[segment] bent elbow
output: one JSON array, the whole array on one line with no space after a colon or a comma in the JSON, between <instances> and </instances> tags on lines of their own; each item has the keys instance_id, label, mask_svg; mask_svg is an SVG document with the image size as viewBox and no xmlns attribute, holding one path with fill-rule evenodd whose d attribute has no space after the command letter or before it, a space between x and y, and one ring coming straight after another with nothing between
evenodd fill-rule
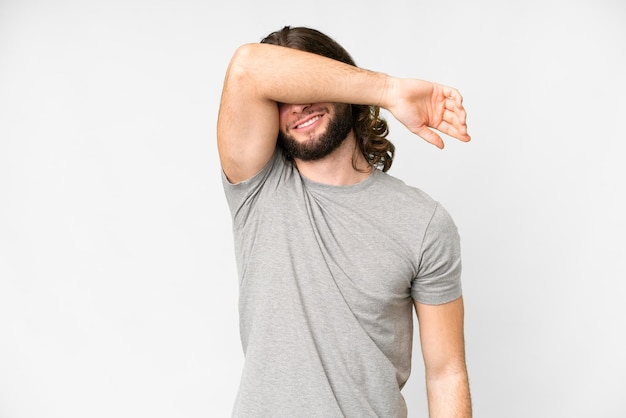
<instances>
[{"instance_id":1,"label":"bent elbow","mask_svg":"<svg viewBox=\"0 0 626 418\"><path fill-rule=\"evenodd\" d=\"M230 61L226 74L226 81L228 82L234 80L238 82L248 79L253 75L252 71L256 66L254 65L256 53L256 44L244 44L235 51Z\"/></svg>"}]
</instances>

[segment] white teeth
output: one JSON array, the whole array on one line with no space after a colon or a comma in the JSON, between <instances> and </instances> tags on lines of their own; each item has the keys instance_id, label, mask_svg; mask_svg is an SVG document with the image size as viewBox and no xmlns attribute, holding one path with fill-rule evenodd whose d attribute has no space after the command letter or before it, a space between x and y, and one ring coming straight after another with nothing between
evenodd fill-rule
<instances>
[{"instance_id":1,"label":"white teeth","mask_svg":"<svg viewBox=\"0 0 626 418\"><path fill-rule=\"evenodd\" d=\"M322 117L320 116L316 116L303 123L296 126L297 129L309 126Z\"/></svg>"}]
</instances>

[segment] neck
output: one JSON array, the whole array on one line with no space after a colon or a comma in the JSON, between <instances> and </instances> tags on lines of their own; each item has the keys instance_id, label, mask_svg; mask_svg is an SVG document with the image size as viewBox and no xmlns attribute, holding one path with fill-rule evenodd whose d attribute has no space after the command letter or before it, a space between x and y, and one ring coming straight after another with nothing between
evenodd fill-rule
<instances>
[{"instance_id":1,"label":"neck","mask_svg":"<svg viewBox=\"0 0 626 418\"><path fill-rule=\"evenodd\" d=\"M296 166L301 174L308 179L318 183L337 186L343 186L356 184L366 179L371 174L372 169L356 146L355 134L351 131L345 141L335 150L327 156L319 160L311 161L303 161L295 158Z\"/></svg>"}]
</instances>

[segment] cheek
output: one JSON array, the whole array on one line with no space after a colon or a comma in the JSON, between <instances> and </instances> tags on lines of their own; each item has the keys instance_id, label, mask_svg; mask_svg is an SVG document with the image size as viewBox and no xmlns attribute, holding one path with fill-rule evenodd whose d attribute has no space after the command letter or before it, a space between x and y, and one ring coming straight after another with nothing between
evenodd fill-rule
<instances>
[{"instance_id":1,"label":"cheek","mask_svg":"<svg viewBox=\"0 0 626 418\"><path fill-rule=\"evenodd\" d=\"M279 105L278 109L279 111L278 117L279 124L279 128L281 131L285 131L285 127L287 123L287 115L289 114L288 105L280 104Z\"/></svg>"}]
</instances>

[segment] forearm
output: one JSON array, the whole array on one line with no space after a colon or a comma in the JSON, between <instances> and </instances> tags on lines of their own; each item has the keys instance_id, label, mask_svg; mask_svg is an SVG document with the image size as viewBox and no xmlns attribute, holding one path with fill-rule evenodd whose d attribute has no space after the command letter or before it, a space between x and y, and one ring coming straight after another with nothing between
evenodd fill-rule
<instances>
[{"instance_id":1,"label":"forearm","mask_svg":"<svg viewBox=\"0 0 626 418\"><path fill-rule=\"evenodd\" d=\"M242 83L241 89L246 89L261 99L284 103L300 104L305 103L331 102L370 105L380 105L391 77L382 73L366 70L318 55L289 48L265 44L246 44L239 48L232 59L229 73L236 78L238 83Z\"/></svg>"},{"instance_id":2,"label":"forearm","mask_svg":"<svg viewBox=\"0 0 626 418\"><path fill-rule=\"evenodd\" d=\"M435 378L427 378L427 391L429 412L430 418L470 418L472 415L468 378L467 372L465 370Z\"/></svg>"},{"instance_id":3,"label":"forearm","mask_svg":"<svg viewBox=\"0 0 626 418\"><path fill-rule=\"evenodd\" d=\"M467 370L465 358L464 329L464 309L463 298L460 297L454 301L439 305L428 305L417 302L415 304L419 324L422 353L425 361L426 381L430 418L471 418L471 405Z\"/></svg>"}]
</instances>

